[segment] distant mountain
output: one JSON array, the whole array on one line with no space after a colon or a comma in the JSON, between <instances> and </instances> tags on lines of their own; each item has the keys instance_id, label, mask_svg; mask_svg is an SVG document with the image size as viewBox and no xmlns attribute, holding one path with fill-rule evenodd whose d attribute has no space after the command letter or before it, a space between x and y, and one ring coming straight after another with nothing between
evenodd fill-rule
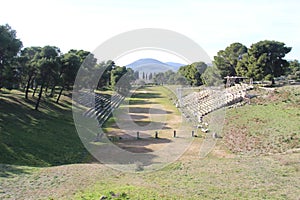
<instances>
[{"instance_id":1,"label":"distant mountain","mask_svg":"<svg viewBox=\"0 0 300 200\"><path fill-rule=\"evenodd\" d=\"M184 65L184 64L169 62L165 63L155 59L149 58L143 58L145 59L140 59L130 64L129 64L125 66L134 70L134 71L138 71L148 73L153 73L164 72L169 70L176 71L180 68L179 67Z\"/></svg>"},{"instance_id":2,"label":"distant mountain","mask_svg":"<svg viewBox=\"0 0 300 200\"><path fill-rule=\"evenodd\" d=\"M177 71L181 66L185 66L185 64L178 63L174 62L167 62L164 64L170 65L168 66L173 66L176 70Z\"/></svg>"}]
</instances>

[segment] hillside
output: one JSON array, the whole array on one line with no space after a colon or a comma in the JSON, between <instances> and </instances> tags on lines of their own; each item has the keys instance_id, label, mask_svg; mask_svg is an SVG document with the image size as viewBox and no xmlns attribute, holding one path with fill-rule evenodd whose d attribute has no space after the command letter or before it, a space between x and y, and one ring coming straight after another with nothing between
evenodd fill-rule
<instances>
[{"instance_id":1,"label":"hillside","mask_svg":"<svg viewBox=\"0 0 300 200\"><path fill-rule=\"evenodd\" d=\"M300 149L300 128L299 124L300 118L300 86L288 86L284 87L281 87L271 90L260 89L258 88L249 94L256 97L250 100L250 104L241 107L229 109L226 115L226 120L224 128L224 141L227 146L233 153L240 154L245 154L253 156L263 154L271 154L282 153Z\"/></svg>"},{"instance_id":2,"label":"hillside","mask_svg":"<svg viewBox=\"0 0 300 200\"><path fill-rule=\"evenodd\" d=\"M76 132L73 122L71 107L71 97L63 96L61 103L57 104L53 101L49 99L43 101L41 105L40 111L35 111L34 108L35 98L30 98L29 100L25 100L24 93L16 90L9 91L7 90L1 90L0 95L0 128L1 132L0 137L0 163L19 165L38 166L49 166L76 163L80 163L86 160L89 155L82 144Z\"/></svg>"},{"instance_id":3,"label":"hillside","mask_svg":"<svg viewBox=\"0 0 300 200\"><path fill-rule=\"evenodd\" d=\"M170 65L168 66L173 66L174 67L176 71L182 66L183 66L185 65L181 63L171 62L166 62L164 63Z\"/></svg>"}]
</instances>

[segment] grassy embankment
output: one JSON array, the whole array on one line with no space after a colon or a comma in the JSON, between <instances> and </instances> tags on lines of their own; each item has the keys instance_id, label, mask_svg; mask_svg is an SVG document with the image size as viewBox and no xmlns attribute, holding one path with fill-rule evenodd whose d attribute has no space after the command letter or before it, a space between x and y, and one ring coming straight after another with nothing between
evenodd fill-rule
<instances>
[{"instance_id":1,"label":"grassy embankment","mask_svg":"<svg viewBox=\"0 0 300 200\"><path fill-rule=\"evenodd\" d=\"M72 118L71 103L71 98L64 96L62 98L60 104L57 104L50 99L45 99L41 104L39 111L34 110L35 101L36 100L30 97L27 101L24 97L23 92L14 90L9 91L1 89L0 94L0 163L19 165L37 166L41 167L74 163L79 163L85 161L88 155L87 151L84 148L76 132Z\"/></svg>"},{"instance_id":2,"label":"grassy embankment","mask_svg":"<svg viewBox=\"0 0 300 200\"><path fill-rule=\"evenodd\" d=\"M238 108L228 110L226 117L226 123L224 129L224 134L225 136L224 141L230 150L235 153L245 153L248 155L253 155L273 153L281 153L295 149L300 148L300 86L286 86L288 87L277 88L276 90L267 92L260 89L252 91L253 95L257 95L256 98L251 99L251 104Z\"/></svg>"}]
</instances>

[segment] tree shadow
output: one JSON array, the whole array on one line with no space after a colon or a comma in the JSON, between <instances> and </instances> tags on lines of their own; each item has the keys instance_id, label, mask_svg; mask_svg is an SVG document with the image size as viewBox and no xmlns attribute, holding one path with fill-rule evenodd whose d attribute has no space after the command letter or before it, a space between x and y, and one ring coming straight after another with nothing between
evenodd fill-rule
<instances>
[{"instance_id":1,"label":"tree shadow","mask_svg":"<svg viewBox=\"0 0 300 200\"><path fill-rule=\"evenodd\" d=\"M153 164L163 164L163 162L155 162L155 160L158 156L151 153L163 147L162 145L167 144L173 142L169 139L163 138L149 138L137 139L131 138L133 139L122 140L116 141L110 144L104 145L96 145L92 147L93 151L93 155L97 160L103 164L113 165L119 165L118 169L123 169L121 168L139 171L139 166L143 167L150 166ZM156 144L159 148L153 148Z\"/></svg>"},{"instance_id":2,"label":"tree shadow","mask_svg":"<svg viewBox=\"0 0 300 200\"><path fill-rule=\"evenodd\" d=\"M30 170L22 169L21 167L17 166L4 164L0 164L0 177L4 178L8 178L13 177L16 175L25 174L30 174L29 171Z\"/></svg>"},{"instance_id":3,"label":"tree shadow","mask_svg":"<svg viewBox=\"0 0 300 200\"><path fill-rule=\"evenodd\" d=\"M9 99L9 102L16 105L17 107L18 105L18 104L22 106L27 109L31 109L34 108L30 105L34 105L35 102L31 99L25 99L25 98L21 100L19 100L21 99L13 96L7 96L3 98Z\"/></svg>"},{"instance_id":4,"label":"tree shadow","mask_svg":"<svg viewBox=\"0 0 300 200\"><path fill-rule=\"evenodd\" d=\"M165 127L165 123L161 122L145 121L134 121L130 120L127 124L125 120L122 124L122 130L127 131L125 132L132 131L136 131L137 128L140 131L147 131L160 130L164 128L165 129L170 129L167 127Z\"/></svg>"},{"instance_id":5,"label":"tree shadow","mask_svg":"<svg viewBox=\"0 0 300 200\"><path fill-rule=\"evenodd\" d=\"M133 153L145 153L154 152L156 149L149 147L146 146L152 145L152 146L156 144L166 144L172 142L170 139L164 138L143 138L137 139L133 137L131 139L121 140L115 143L118 146L123 149Z\"/></svg>"},{"instance_id":6,"label":"tree shadow","mask_svg":"<svg viewBox=\"0 0 300 200\"><path fill-rule=\"evenodd\" d=\"M130 114L130 118L133 120L137 120L148 119L148 117L144 115L140 115Z\"/></svg>"},{"instance_id":7,"label":"tree shadow","mask_svg":"<svg viewBox=\"0 0 300 200\"><path fill-rule=\"evenodd\" d=\"M149 101L149 100L135 99L130 99L128 102L129 105L141 105L148 104L152 104L154 103Z\"/></svg>"},{"instance_id":8,"label":"tree shadow","mask_svg":"<svg viewBox=\"0 0 300 200\"><path fill-rule=\"evenodd\" d=\"M26 101L24 97L13 96L14 94L0 99L0 138L0 163L16 165L39 166L39 167L46 166L66 164L77 163L82 163L89 155L89 154L81 142L77 134L72 117L72 111L61 106L53 105L56 103L50 102L42 103L42 106L47 105L47 110L37 111L33 109L34 100L30 99Z\"/></svg>"},{"instance_id":9,"label":"tree shadow","mask_svg":"<svg viewBox=\"0 0 300 200\"><path fill-rule=\"evenodd\" d=\"M140 93L135 93L130 97L135 98L145 99L154 98L162 98L162 95L158 93L152 92L143 93L139 92Z\"/></svg>"},{"instance_id":10,"label":"tree shadow","mask_svg":"<svg viewBox=\"0 0 300 200\"><path fill-rule=\"evenodd\" d=\"M129 113L139 113L150 114L150 110L151 110L151 114L172 114L172 112L171 111L167 111L162 109L154 108L149 108L133 107L129 107Z\"/></svg>"}]
</instances>

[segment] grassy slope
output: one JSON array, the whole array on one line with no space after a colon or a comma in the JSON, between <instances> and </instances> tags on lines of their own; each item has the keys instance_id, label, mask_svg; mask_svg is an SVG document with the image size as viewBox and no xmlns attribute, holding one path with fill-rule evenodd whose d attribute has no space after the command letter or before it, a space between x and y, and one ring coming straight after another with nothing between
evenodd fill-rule
<instances>
[{"instance_id":1,"label":"grassy slope","mask_svg":"<svg viewBox=\"0 0 300 200\"><path fill-rule=\"evenodd\" d=\"M87 152L84 148L76 132L73 122L71 108L71 99L64 96L62 99L60 106L49 100L42 102L40 110L38 111L33 110L35 101L34 99L25 100L22 92L17 91L13 91L2 91L0 94L0 131L0 163L19 165L40 166L48 166L82 162L86 158Z\"/></svg>"},{"instance_id":2,"label":"grassy slope","mask_svg":"<svg viewBox=\"0 0 300 200\"><path fill-rule=\"evenodd\" d=\"M290 149L300 148L300 86L294 86L292 87L286 87L277 89L277 91L268 93L260 90L253 91L253 93L260 95L256 98L252 99L250 105L228 110L226 116L226 123L224 128L225 142L231 151L238 153L246 153L252 155L271 153L280 153L288 151Z\"/></svg>"}]
</instances>

